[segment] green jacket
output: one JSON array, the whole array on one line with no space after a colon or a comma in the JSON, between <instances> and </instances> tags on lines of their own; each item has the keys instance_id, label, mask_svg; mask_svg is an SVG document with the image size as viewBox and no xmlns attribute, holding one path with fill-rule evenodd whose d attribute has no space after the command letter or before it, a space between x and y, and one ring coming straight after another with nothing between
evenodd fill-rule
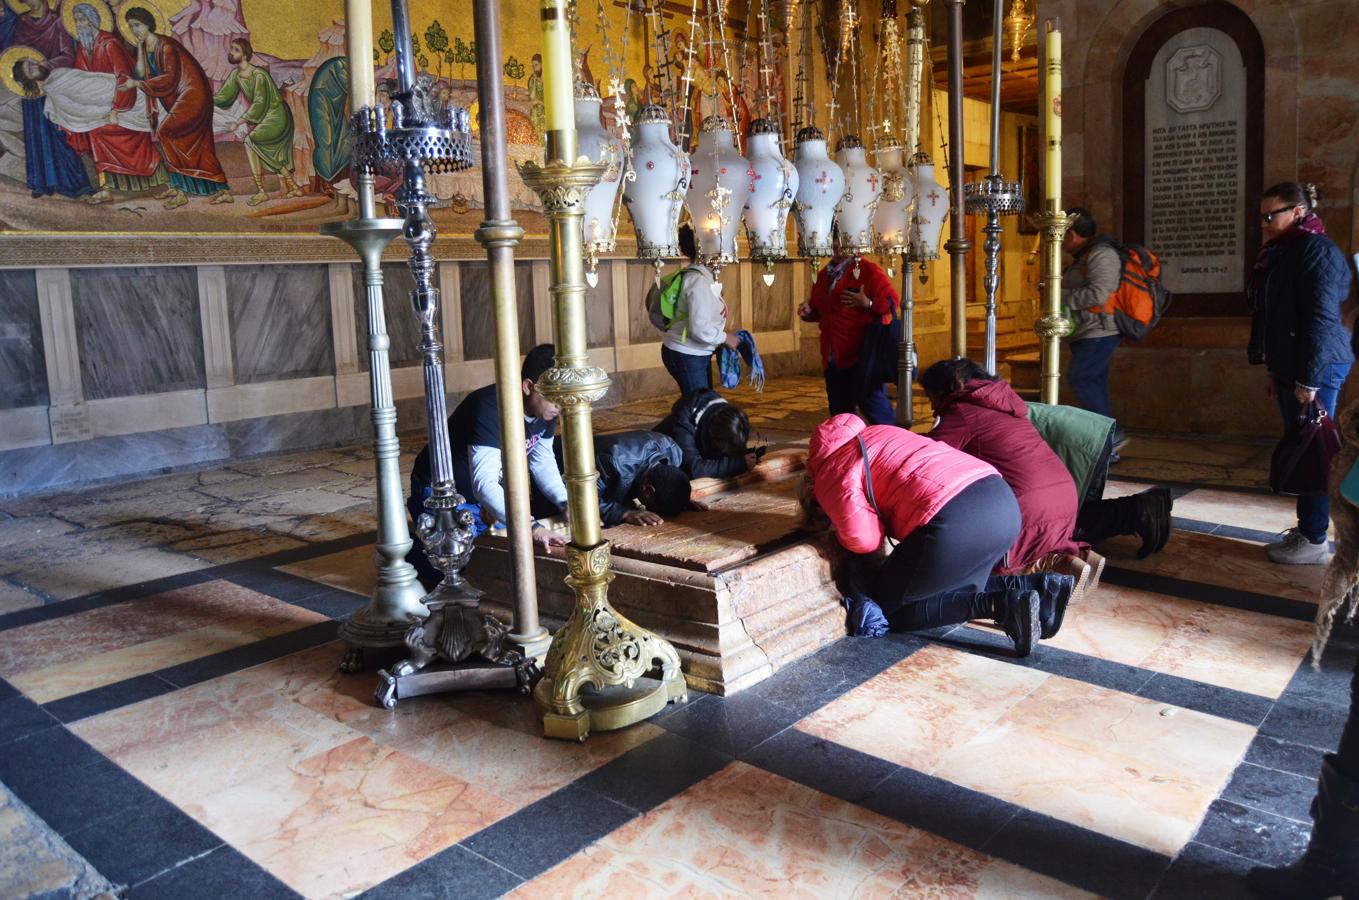
<instances>
[{"instance_id":1,"label":"green jacket","mask_svg":"<svg viewBox=\"0 0 1359 900\"><path fill-rule=\"evenodd\" d=\"M1068 406L1027 402L1029 420L1069 470L1076 484L1078 500L1082 503L1092 495L1098 497L1102 492L1107 473L1107 465L1100 466L1116 420L1085 410Z\"/></svg>"}]
</instances>

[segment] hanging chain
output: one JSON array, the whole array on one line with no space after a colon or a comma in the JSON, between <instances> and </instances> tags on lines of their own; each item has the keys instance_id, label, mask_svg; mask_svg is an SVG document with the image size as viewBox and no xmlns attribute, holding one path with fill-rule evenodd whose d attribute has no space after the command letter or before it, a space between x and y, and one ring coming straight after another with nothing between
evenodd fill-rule
<instances>
[{"instance_id":1,"label":"hanging chain","mask_svg":"<svg viewBox=\"0 0 1359 900\"><path fill-rule=\"evenodd\" d=\"M851 67L851 95L853 99L853 112L855 128L855 134L863 135L862 115L860 99L861 87L861 66L862 44L859 35L859 29L855 26L851 32L848 50Z\"/></svg>"},{"instance_id":2,"label":"hanging chain","mask_svg":"<svg viewBox=\"0 0 1359 900\"><path fill-rule=\"evenodd\" d=\"M794 118L794 134L812 122L811 100L808 88L808 72L811 67L811 30L809 12L812 6L812 0L800 0L803 12L800 25L798 68L795 74L793 114Z\"/></svg>"},{"instance_id":3,"label":"hanging chain","mask_svg":"<svg viewBox=\"0 0 1359 900\"><path fill-rule=\"evenodd\" d=\"M844 123L843 118L837 117L837 112L842 108L838 99L839 81L842 59L842 53L837 50L834 55L834 65L827 61L830 86L830 100L827 106L828 112L826 135L828 146L833 146L832 135L835 130L844 131ZM818 29L821 37L823 48L831 48L826 31L824 8L822 14L818 16Z\"/></svg>"},{"instance_id":4,"label":"hanging chain","mask_svg":"<svg viewBox=\"0 0 1359 900\"><path fill-rule=\"evenodd\" d=\"M635 179L632 167L630 120L627 113L623 80L631 21L632 3L626 4L623 33L619 48L616 53L609 33L610 28L603 0L596 0L601 34L601 52L608 68L609 76L608 89L612 97L614 111L615 137L618 142L619 164L618 176L621 182ZM613 205L610 234L616 238L621 214L623 190L619 189L616 194Z\"/></svg>"},{"instance_id":5,"label":"hanging chain","mask_svg":"<svg viewBox=\"0 0 1359 900\"><path fill-rule=\"evenodd\" d=\"M876 116L876 99L878 79L877 74L866 68L865 72L868 85L867 104L866 106L869 124L865 132L861 128L861 135L865 135L865 146L868 147L868 139L871 138L872 149L876 152L881 143L878 135L887 129L881 128ZM890 96L884 91L884 103ZM858 44L859 52L862 52L862 45ZM883 35L879 34L879 43ZM856 81L857 79L857 65L856 67ZM856 101L856 110L858 105Z\"/></svg>"},{"instance_id":6,"label":"hanging chain","mask_svg":"<svg viewBox=\"0 0 1359 900\"><path fill-rule=\"evenodd\" d=\"M902 82L900 36L896 17L883 19L881 58L884 104L882 130L890 146L896 146L902 143L899 133L900 124L902 120L899 114L901 99L903 95Z\"/></svg>"},{"instance_id":7,"label":"hanging chain","mask_svg":"<svg viewBox=\"0 0 1359 900\"><path fill-rule=\"evenodd\" d=\"M692 0L689 24L689 38L687 43L684 73L680 79L680 101L678 121L676 123L677 144L683 149L687 149L687 143L690 136L692 123L691 102L694 58L698 21L699 0Z\"/></svg>"},{"instance_id":8,"label":"hanging chain","mask_svg":"<svg viewBox=\"0 0 1359 900\"><path fill-rule=\"evenodd\" d=\"M949 171L949 160L950 148L948 142L946 129L942 117L941 106L937 101L935 81L935 71L933 50L930 42L928 30L925 31L924 55L929 76L929 93L930 103L935 114L938 140L943 156L943 167L945 171Z\"/></svg>"}]
</instances>

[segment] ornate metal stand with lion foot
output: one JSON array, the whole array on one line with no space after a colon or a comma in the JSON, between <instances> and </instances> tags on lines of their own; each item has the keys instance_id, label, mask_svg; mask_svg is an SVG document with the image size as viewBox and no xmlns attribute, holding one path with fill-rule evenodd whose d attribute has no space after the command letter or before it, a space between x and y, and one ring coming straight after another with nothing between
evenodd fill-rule
<instances>
[{"instance_id":1,"label":"ornate metal stand with lion foot","mask_svg":"<svg viewBox=\"0 0 1359 900\"><path fill-rule=\"evenodd\" d=\"M475 603L447 601L433 604L428 619L413 621L404 640L411 655L388 670L378 671L379 682L375 694L377 701L387 709L393 709L399 700L421 695L451 691L516 688L523 694L530 693L539 675L535 662L507 644L508 628L493 616L481 612Z\"/></svg>"}]
</instances>

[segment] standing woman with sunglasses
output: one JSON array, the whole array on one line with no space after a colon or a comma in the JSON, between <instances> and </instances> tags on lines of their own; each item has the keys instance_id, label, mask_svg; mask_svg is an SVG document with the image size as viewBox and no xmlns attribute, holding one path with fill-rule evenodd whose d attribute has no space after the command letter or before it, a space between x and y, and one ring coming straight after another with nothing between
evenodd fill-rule
<instances>
[{"instance_id":1,"label":"standing woman with sunglasses","mask_svg":"<svg viewBox=\"0 0 1359 900\"><path fill-rule=\"evenodd\" d=\"M1314 402L1333 415L1338 394L1353 362L1348 331L1342 323L1341 308L1350 291L1351 277L1344 254L1328 236L1315 208L1319 199L1315 185L1283 182L1264 191L1260 207L1263 242L1247 288L1253 307L1252 331L1248 354L1250 363L1267 367L1266 392L1277 401L1286 429L1307 403ZM1297 497L1298 525L1285 531L1280 540L1265 547L1268 559L1281 564L1325 564L1328 560L1329 499L1325 495Z\"/></svg>"}]
</instances>

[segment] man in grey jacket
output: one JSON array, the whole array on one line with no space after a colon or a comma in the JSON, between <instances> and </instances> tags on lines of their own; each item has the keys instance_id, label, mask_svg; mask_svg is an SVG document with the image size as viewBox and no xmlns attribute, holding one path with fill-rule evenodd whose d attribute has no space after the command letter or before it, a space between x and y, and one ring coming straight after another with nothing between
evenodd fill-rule
<instances>
[{"instance_id":1,"label":"man in grey jacket","mask_svg":"<svg viewBox=\"0 0 1359 900\"><path fill-rule=\"evenodd\" d=\"M1074 207L1069 211L1076 218L1064 238L1063 247L1074 261L1063 273L1062 288L1063 300L1076 327L1069 341L1071 357L1067 380L1083 408L1110 418L1115 418L1109 396L1108 380L1111 357L1122 339L1114 318L1099 311L1118 288L1122 273L1122 262L1118 246L1113 239L1097 234L1097 221L1087 209ZM1114 443L1116 448L1126 441L1121 428L1115 426Z\"/></svg>"}]
</instances>

